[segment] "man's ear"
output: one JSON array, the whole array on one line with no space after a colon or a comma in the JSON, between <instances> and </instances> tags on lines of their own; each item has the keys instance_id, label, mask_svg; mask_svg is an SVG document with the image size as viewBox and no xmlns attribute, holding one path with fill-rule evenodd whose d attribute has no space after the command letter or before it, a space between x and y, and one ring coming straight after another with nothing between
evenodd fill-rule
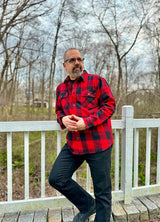
<instances>
[{"instance_id":1,"label":"man's ear","mask_svg":"<svg viewBox=\"0 0 160 222\"><path fill-rule=\"evenodd\" d=\"M66 69L66 64L64 62L63 65L64 69Z\"/></svg>"}]
</instances>

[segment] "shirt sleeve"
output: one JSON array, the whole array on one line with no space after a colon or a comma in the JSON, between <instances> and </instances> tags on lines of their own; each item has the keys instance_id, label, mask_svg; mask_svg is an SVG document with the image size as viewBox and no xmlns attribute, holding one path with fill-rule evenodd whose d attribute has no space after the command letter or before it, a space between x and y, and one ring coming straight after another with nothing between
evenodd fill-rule
<instances>
[{"instance_id":1,"label":"shirt sleeve","mask_svg":"<svg viewBox=\"0 0 160 222\"><path fill-rule=\"evenodd\" d=\"M66 128L63 123L62 120L62 119L65 115L65 112L64 114L62 107L61 106L60 97L59 99L60 95L60 91L59 87L57 87L56 92L56 107L57 121L60 125L61 129L65 129Z\"/></svg>"},{"instance_id":2,"label":"shirt sleeve","mask_svg":"<svg viewBox=\"0 0 160 222\"><path fill-rule=\"evenodd\" d=\"M99 102L99 107L96 113L88 117L84 118L84 121L86 125L87 129L103 124L103 122L107 121L112 116L115 111L116 106L115 104L115 100L109 87L105 79L100 77L98 85L97 95Z\"/></svg>"}]
</instances>

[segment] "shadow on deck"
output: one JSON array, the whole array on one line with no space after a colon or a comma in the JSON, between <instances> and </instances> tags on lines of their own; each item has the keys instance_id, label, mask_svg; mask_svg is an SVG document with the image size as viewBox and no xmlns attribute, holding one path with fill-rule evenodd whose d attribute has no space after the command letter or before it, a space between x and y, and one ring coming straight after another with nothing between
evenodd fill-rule
<instances>
[{"instance_id":1,"label":"shadow on deck","mask_svg":"<svg viewBox=\"0 0 160 222\"><path fill-rule=\"evenodd\" d=\"M131 204L125 204L121 202L113 202L112 207L112 215L111 222L147 222L149 221L156 222L160 221L160 195L150 195L152 196L141 197L133 200ZM78 211L75 207L69 206L68 207L64 207L55 209L45 209L33 211L25 211L17 212L2 214L0 216L0 222L72 222L74 216ZM95 215L92 215L89 219L88 221L93 222L94 220Z\"/></svg>"}]
</instances>

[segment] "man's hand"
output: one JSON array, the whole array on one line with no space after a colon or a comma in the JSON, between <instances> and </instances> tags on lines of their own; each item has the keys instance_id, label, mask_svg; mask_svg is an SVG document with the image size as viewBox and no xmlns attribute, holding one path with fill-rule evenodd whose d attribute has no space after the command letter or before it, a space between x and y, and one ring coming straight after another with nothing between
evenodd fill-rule
<instances>
[{"instance_id":1,"label":"man's hand","mask_svg":"<svg viewBox=\"0 0 160 222\"><path fill-rule=\"evenodd\" d=\"M75 119L74 121L72 115L69 115L64 117L63 116L62 121L66 128L70 131L77 131L77 129L78 131L77 126Z\"/></svg>"},{"instance_id":2,"label":"man's hand","mask_svg":"<svg viewBox=\"0 0 160 222\"><path fill-rule=\"evenodd\" d=\"M83 119L84 118L79 117L75 115L72 115L72 117L76 122L77 126L77 130L81 131L86 129L87 128L85 123Z\"/></svg>"},{"instance_id":3,"label":"man's hand","mask_svg":"<svg viewBox=\"0 0 160 222\"><path fill-rule=\"evenodd\" d=\"M85 122L84 122L83 118L79 117L75 115L69 115L64 117L63 116L62 121L66 128L70 131L78 131L85 130L86 128Z\"/></svg>"}]
</instances>

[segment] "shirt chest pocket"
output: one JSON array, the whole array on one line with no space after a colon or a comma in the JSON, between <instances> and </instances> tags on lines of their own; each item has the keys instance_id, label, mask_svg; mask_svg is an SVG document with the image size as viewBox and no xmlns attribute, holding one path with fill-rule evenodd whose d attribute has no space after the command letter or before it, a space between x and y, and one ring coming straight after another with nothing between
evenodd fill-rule
<instances>
[{"instance_id":1,"label":"shirt chest pocket","mask_svg":"<svg viewBox=\"0 0 160 222\"><path fill-rule=\"evenodd\" d=\"M85 90L87 91L83 91L81 95L81 105L86 108L91 109L92 109L98 106L97 98L96 93L96 91L90 92L92 91Z\"/></svg>"}]
</instances>

